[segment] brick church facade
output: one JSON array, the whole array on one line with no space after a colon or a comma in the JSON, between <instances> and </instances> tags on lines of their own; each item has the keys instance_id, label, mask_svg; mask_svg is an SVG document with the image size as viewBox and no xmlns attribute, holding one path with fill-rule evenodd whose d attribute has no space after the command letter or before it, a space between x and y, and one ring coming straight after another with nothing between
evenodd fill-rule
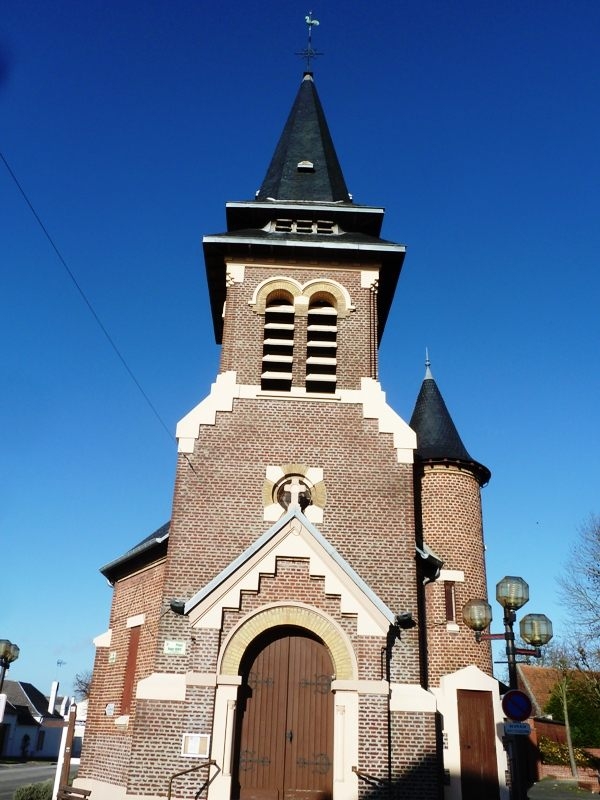
<instances>
[{"instance_id":1,"label":"brick church facade","mask_svg":"<svg viewBox=\"0 0 600 800\"><path fill-rule=\"evenodd\" d=\"M92 790L94 800L203 797L212 800L348 800L395 797L426 800L506 797L506 758L498 732L502 713L488 644L478 645L460 617L465 601L486 595L480 490L491 474L465 450L428 366L409 425L388 405L378 378L377 353L405 254L405 247L380 238L384 209L355 204L348 192L311 74L306 72L264 181L253 201L227 203L227 232L204 237L204 251L216 339L222 346L219 372L209 394L177 424L178 460L171 521L101 570L114 588L109 629L98 637L84 749L77 785Z\"/></svg>"}]
</instances>

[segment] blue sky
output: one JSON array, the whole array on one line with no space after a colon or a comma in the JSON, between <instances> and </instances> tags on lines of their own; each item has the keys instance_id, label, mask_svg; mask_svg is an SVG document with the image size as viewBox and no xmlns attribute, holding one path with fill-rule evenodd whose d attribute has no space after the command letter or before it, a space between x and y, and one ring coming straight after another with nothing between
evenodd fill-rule
<instances>
[{"instance_id":1,"label":"blue sky","mask_svg":"<svg viewBox=\"0 0 600 800\"><path fill-rule=\"evenodd\" d=\"M381 348L381 379L391 405L408 420L424 375L424 347L429 347L434 374L469 452L493 471L483 497L490 586L506 574L522 574L530 583L529 611L549 614L559 635L569 624L556 583L582 520L599 509L600 458L599 409L600 97L599 2L370 2L328 0L312 12L321 23L312 43L325 54L315 62L316 81L350 191L358 203L386 206L383 237L407 244L407 258ZM304 16L311 7L298 2L66 1L3 0L0 24L0 147L86 295L169 429L207 393L218 369L201 254L201 235L223 231L225 201L252 198L262 179L299 84L304 64L294 53L305 46ZM93 665L91 638L107 628L111 591L97 570L169 519L176 449L108 344L0 162L0 327L4 389L0 395L0 525L2 572L0 635L20 644L21 656L8 675L46 688L55 677L68 692L75 674Z\"/></svg>"}]
</instances>

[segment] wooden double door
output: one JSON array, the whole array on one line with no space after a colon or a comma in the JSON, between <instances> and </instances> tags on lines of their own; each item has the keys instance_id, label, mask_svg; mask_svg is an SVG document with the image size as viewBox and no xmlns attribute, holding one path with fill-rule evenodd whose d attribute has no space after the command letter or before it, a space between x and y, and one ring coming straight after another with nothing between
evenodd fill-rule
<instances>
[{"instance_id":1,"label":"wooden double door","mask_svg":"<svg viewBox=\"0 0 600 800\"><path fill-rule=\"evenodd\" d=\"M233 797L245 800L331 800L333 783L333 695L331 691L332 663L326 647L317 639L297 628L278 628L258 640L246 656L242 666L242 684L238 706Z\"/></svg>"}]
</instances>

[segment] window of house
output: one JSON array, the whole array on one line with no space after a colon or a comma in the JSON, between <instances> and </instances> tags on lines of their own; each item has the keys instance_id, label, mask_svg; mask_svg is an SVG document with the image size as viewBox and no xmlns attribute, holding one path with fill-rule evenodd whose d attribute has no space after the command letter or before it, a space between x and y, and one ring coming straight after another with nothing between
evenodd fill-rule
<instances>
[{"instance_id":1,"label":"window of house","mask_svg":"<svg viewBox=\"0 0 600 800\"><path fill-rule=\"evenodd\" d=\"M124 682L121 703L121 714L124 715L129 713L133 696L133 692L135 683L135 676L141 626L138 625L129 629L129 640Z\"/></svg>"},{"instance_id":2,"label":"window of house","mask_svg":"<svg viewBox=\"0 0 600 800\"><path fill-rule=\"evenodd\" d=\"M43 750L45 737L45 730L39 729L37 733L36 742L36 751L39 751Z\"/></svg>"},{"instance_id":3,"label":"window of house","mask_svg":"<svg viewBox=\"0 0 600 800\"><path fill-rule=\"evenodd\" d=\"M294 311L293 298L287 293L275 293L268 297L265 313L261 383L261 388L265 390L287 391L291 390L292 380L293 348L294 342Z\"/></svg>"},{"instance_id":4,"label":"window of house","mask_svg":"<svg viewBox=\"0 0 600 800\"><path fill-rule=\"evenodd\" d=\"M454 581L444 581L445 603L446 622L450 622L452 623L456 622L456 606L455 583Z\"/></svg>"},{"instance_id":5,"label":"window of house","mask_svg":"<svg viewBox=\"0 0 600 800\"><path fill-rule=\"evenodd\" d=\"M306 392L334 393L336 388L337 348L337 310L330 298L317 296L311 299L308 312L307 329Z\"/></svg>"}]
</instances>

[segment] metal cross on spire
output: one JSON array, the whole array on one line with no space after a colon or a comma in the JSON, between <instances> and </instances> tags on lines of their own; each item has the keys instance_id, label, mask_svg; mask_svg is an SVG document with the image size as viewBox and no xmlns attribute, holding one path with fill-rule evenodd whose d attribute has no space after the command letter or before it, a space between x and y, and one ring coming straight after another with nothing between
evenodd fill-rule
<instances>
[{"instance_id":1,"label":"metal cross on spire","mask_svg":"<svg viewBox=\"0 0 600 800\"><path fill-rule=\"evenodd\" d=\"M308 15L305 16L305 20L308 30L308 38L307 47L302 51L297 52L296 54L306 59L306 71L310 73L311 59L324 54L312 48L312 29L320 24L319 21L312 17L312 11L309 11Z\"/></svg>"}]
</instances>

